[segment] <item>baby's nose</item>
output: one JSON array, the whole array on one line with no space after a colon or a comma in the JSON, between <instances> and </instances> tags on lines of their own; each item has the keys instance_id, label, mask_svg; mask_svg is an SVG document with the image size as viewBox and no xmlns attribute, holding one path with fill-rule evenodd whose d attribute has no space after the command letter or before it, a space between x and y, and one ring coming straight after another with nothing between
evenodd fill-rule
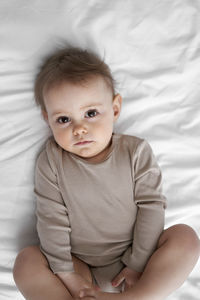
<instances>
[{"instance_id":1,"label":"baby's nose","mask_svg":"<svg viewBox=\"0 0 200 300\"><path fill-rule=\"evenodd\" d=\"M87 128L83 125L79 125L75 126L73 131L74 135L79 135L87 133Z\"/></svg>"}]
</instances>

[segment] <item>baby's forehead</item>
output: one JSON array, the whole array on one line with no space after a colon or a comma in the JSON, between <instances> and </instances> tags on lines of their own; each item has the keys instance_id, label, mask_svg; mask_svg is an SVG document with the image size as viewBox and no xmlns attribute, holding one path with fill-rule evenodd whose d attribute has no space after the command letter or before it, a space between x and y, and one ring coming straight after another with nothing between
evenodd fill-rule
<instances>
[{"instance_id":1,"label":"baby's forehead","mask_svg":"<svg viewBox=\"0 0 200 300\"><path fill-rule=\"evenodd\" d=\"M82 89L94 91L100 91L106 93L113 94L112 89L106 79L99 75L98 76L94 76L87 78L83 80L77 81L76 82L68 80L62 79L64 80L59 80L58 82L54 82L45 87L43 94L49 94L53 92L58 92L64 89L67 91L74 90L74 91Z\"/></svg>"}]
</instances>

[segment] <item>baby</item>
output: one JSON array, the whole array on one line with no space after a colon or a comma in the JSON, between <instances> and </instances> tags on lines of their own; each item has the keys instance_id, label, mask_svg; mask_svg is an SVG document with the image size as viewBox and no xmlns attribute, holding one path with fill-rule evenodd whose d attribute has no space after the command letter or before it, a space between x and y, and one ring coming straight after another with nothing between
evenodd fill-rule
<instances>
[{"instance_id":1,"label":"baby","mask_svg":"<svg viewBox=\"0 0 200 300\"><path fill-rule=\"evenodd\" d=\"M115 92L114 81L109 68L104 61L91 51L71 47L57 51L45 61L36 79L35 86L35 98L41 108L43 116L51 130L52 134L37 160L35 172L35 192L37 200L37 229L41 246L31 246L22 250L16 258L13 274L16 284L26 299L33 300L46 300L95 299L104 300L121 299L154 300L163 299L182 284L193 268L199 256L199 240L193 229L185 225L176 225L164 230L164 214L166 206L166 200L161 191L161 172L151 148L146 140L135 136L114 133L114 124L119 117L122 104L122 96Z\"/></svg>"}]
</instances>

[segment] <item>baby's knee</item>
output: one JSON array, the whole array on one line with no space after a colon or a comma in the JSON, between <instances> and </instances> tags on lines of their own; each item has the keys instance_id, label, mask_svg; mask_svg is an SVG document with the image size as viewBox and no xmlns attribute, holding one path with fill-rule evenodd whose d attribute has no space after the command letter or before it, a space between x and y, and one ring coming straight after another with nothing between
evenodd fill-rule
<instances>
[{"instance_id":1,"label":"baby's knee","mask_svg":"<svg viewBox=\"0 0 200 300\"><path fill-rule=\"evenodd\" d=\"M171 227L170 230L169 240L175 244L180 252L180 255L182 250L184 253L184 255L195 256L193 257L198 258L200 254L200 241L196 233L190 226L183 224L178 224Z\"/></svg>"},{"instance_id":2,"label":"baby's knee","mask_svg":"<svg viewBox=\"0 0 200 300\"><path fill-rule=\"evenodd\" d=\"M13 269L13 275L16 285L22 278L23 280L24 273L24 269L30 252L30 256L31 254L31 247L27 247L27 248L22 249L18 254L15 260L15 261Z\"/></svg>"},{"instance_id":3,"label":"baby's knee","mask_svg":"<svg viewBox=\"0 0 200 300\"><path fill-rule=\"evenodd\" d=\"M33 266L39 257L40 256L42 255L40 251L38 246L30 246L21 250L16 257L13 269L13 277L16 283L17 283L20 281L25 279L30 273L31 266Z\"/></svg>"},{"instance_id":4,"label":"baby's knee","mask_svg":"<svg viewBox=\"0 0 200 300\"><path fill-rule=\"evenodd\" d=\"M183 238L187 240L186 244L187 243L189 250L190 254L193 254L194 257L198 258L200 254L200 241L198 235L196 233L190 226L184 225L183 234L182 232Z\"/></svg>"}]
</instances>

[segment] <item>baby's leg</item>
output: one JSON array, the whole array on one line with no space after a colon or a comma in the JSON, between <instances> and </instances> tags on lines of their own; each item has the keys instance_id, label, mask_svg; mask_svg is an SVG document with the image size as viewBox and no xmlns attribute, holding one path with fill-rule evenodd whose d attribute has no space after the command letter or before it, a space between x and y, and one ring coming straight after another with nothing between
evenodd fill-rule
<instances>
[{"instance_id":1,"label":"baby's leg","mask_svg":"<svg viewBox=\"0 0 200 300\"><path fill-rule=\"evenodd\" d=\"M66 287L57 276L53 274L49 267L48 263L45 257L37 246L31 246L22 250L18 255L16 259L13 271L14 281L15 279L16 284L20 291L27 300L71 300L73 299ZM80 274L83 278L92 283L92 278L90 270L87 264L83 262L76 257L72 256L75 271Z\"/></svg>"},{"instance_id":2,"label":"baby's leg","mask_svg":"<svg viewBox=\"0 0 200 300\"><path fill-rule=\"evenodd\" d=\"M199 257L200 251L200 242L196 234L191 227L183 224L179 224L171 227L164 231L160 238L157 249L149 260L143 273L138 282L128 291L123 293L124 299L123 296L120 300L129 299L151 300L159 300L164 299L183 284L194 267Z\"/></svg>"},{"instance_id":3,"label":"baby's leg","mask_svg":"<svg viewBox=\"0 0 200 300\"><path fill-rule=\"evenodd\" d=\"M200 242L196 234L191 227L181 224L177 225L174 225L163 232L159 240L158 247L150 258L142 275L138 281L130 288L120 294L101 292L102 291L96 293L96 300L162 300L182 285L194 267L199 257L200 251ZM92 295L96 292L92 290L86 293L87 296Z\"/></svg>"}]
</instances>

